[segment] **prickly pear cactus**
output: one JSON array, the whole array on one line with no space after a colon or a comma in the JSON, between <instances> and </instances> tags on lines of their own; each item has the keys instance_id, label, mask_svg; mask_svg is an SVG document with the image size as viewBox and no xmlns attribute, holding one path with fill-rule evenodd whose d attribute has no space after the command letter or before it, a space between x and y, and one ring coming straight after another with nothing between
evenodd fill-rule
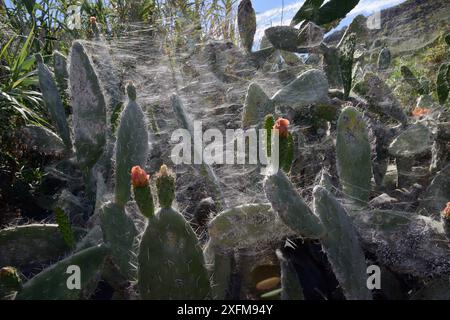
<instances>
[{"instance_id":1,"label":"prickly pear cactus","mask_svg":"<svg viewBox=\"0 0 450 320\"><path fill-rule=\"evenodd\" d=\"M367 129L361 113L353 107L346 107L342 112L338 121L336 146L337 166L338 172L345 196L353 203L363 205L368 203L371 186L372 169L371 160L371 147L369 142Z\"/></svg>"},{"instance_id":2,"label":"prickly pear cactus","mask_svg":"<svg viewBox=\"0 0 450 320\"><path fill-rule=\"evenodd\" d=\"M8 228L0 230L0 261L0 265L5 266L11 265L19 268L26 265L41 265L54 260L70 252L72 248L67 245L60 232L57 224L32 224ZM74 229L75 237L78 240L84 231Z\"/></svg>"},{"instance_id":3,"label":"prickly pear cactus","mask_svg":"<svg viewBox=\"0 0 450 320\"><path fill-rule=\"evenodd\" d=\"M155 212L153 197L150 186L149 181L149 175L142 169L138 166L132 167L131 174L132 182L135 200L139 208L142 215L149 219L154 217L154 210Z\"/></svg>"},{"instance_id":4,"label":"prickly pear cactus","mask_svg":"<svg viewBox=\"0 0 450 320\"><path fill-rule=\"evenodd\" d=\"M64 93L68 88L68 80L69 78L67 62L67 57L65 56L61 53L57 51L54 51L53 56L53 65L55 76L56 81L61 95L65 94Z\"/></svg>"},{"instance_id":5,"label":"prickly pear cactus","mask_svg":"<svg viewBox=\"0 0 450 320\"><path fill-rule=\"evenodd\" d=\"M55 211L55 219L58 225L59 230L64 240L68 247L73 248L75 247L76 243L75 237L73 232L69 218L61 208L56 208Z\"/></svg>"},{"instance_id":6,"label":"prickly pear cactus","mask_svg":"<svg viewBox=\"0 0 450 320\"><path fill-rule=\"evenodd\" d=\"M95 281L102 268L103 263L109 251L107 247L103 245L89 248L79 252L51 266L40 273L24 284L23 288L17 296L16 300L75 300L80 298L84 289L89 285L91 281ZM77 272L70 269L71 266L78 266L81 273L79 279L80 289L73 288L68 284L72 284L70 277L70 272Z\"/></svg>"},{"instance_id":7,"label":"prickly pear cactus","mask_svg":"<svg viewBox=\"0 0 450 320\"><path fill-rule=\"evenodd\" d=\"M252 126L258 125L266 114L274 112L274 107L272 102L259 85L255 83L250 83L245 100L244 106L242 123L242 127L246 129Z\"/></svg>"},{"instance_id":8,"label":"prickly pear cactus","mask_svg":"<svg viewBox=\"0 0 450 320\"><path fill-rule=\"evenodd\" d=\"M210 297L210 288L209 277L205 265L204 257L197 236L189 224L182 215L171 207L172 202L175 197L175 177L166 166L162 166L158 174L156 183L158 190L159 201L162 207L153 220L148 224L141 241L138 256L138 287L142 299L165 299L169 300L190 299L205 299Z\"/></svg>"},{"instance_id":9,"label":"prickly pear cactus","mask_svg":"<svg viewBox=\"0 0 450 320\"><path fill-rule=\"evenodd\" d=\"M77 158L81 167L85 174L89 175L92 168L101 157L105 149L108 131L106 104L102 89L89 57L80 41L75 41L72 47L70 57L70 86L71 104L73 108L73 124L75 145Z\"/></svg>"},{"instance_id":10,"label":"prickly pear cactus","mask_svg":"<svg viewBox=\"0 0 450 320\"><path fill-rule=\"evenodd\" d=\"M349 97L352 86L353 74L352 69L353 71L353 64L354 58L353 58L356 47L356 34L352 33L345 37L339 45L339 57L341 74L343 83L344 91L344 99L347 99Z\"/></svg>"},{"instance_id":11,"label":"prickly pear cactus","mask_svg":"<svg viewBox=\"0 0 450 320\"><path fill-rule=\"evenodd\" d=\"M114 262L122 274L130 279L135 276L135 269L132 265L132 262L135 240L138 234L134 223L131 217L126 212L122 206L110 202L105 204L100 210L100 217L102 230L105 243L109 244L111 249L111 253Z\"/></svg>"},{"instance_id":12,"label":"prickly pear cactus","mask_svg":"<svg viewBox=\"0 0 450 320\"><path fill-rule=\"evenodd\" d=\"M273 208L278 214L281 219L287 226L300 235L307 238L315 239L319 239L323 237L325 233L325 230L317 217L313 213L297 192L292 184L284 173L280 170L278 173L268 176L265 181L264 184L265 193Z\"/></svg>"},{"instance_id":13,"label":"prickly pear cactus","mask_svg":"<svg viewBox=\"0 0 450 320\"><path fill-rule=\"evenodd\" d=\"M276 255L280 262L281 276L281 284L282 288L281 297L282 300L304 300L303 290L299 279L296 272L295 268L286 256L279 250L277 250Z\"/></svg>"},{"instance_id":14,"label":"prickly pear cactus","mask_svg":"<svg viewBox=\"0 0 450 320\"><path fill-rule=\"evenodd\" d=\"M67 120L66 115L62 101L56 84L54 81L52 73L44 63L41 55L37 53L36 58L38 63L38 67L39 83L45 104L57 129L59 135L64 142L64 143L69 151L72 147L72 143L71 139L69 126Z\"/></svg>"},{"instance_id":15,"label":"prickly pear cactus","mask_svg":"<svg viewBox=\"0 0 450 320\"><path fill-rule=\"evenodd\" d=\"M336 199L332 196L330 192L320 186L316 186L313 192L314 200L314 211L320 218L327 231L326 236L321 239L322 246L327 255L337 279L342 287L346 298L350 300L371 300L372 296L366 285L367 275L367 268L364 253L359 243L358 236L346 211Z\"/></svg>"},{"instance_id":16,"label":"prickly pear cactus","mask_svg":"<svg viewBox=\"0 0 450 320\"><path fill-rule=\"evenodd\" d=\"M225 300L230 296L231 292L230 283L232 274L233 260L232 256L228 253L224 253L212 245L211 242L208 242L205 247L203 251L205 260L205 265L208 271L211 282L211 295L212 299L217 300Z\"/></svg>"},{"instance_id":17,"label":"prickly pear cactus","mask_svg":"<svg viewBox=\"0 0 450 320\"><path fill-rule=\"evenodd\" d=\"M117 135L116 150L115 161L116 159L115 200L117 205L124 206L131 196L131 167L138 166L144 167L149 153L148 129L147 128L146 117L139 105L136 102L136 89L131 83L127 88L129 101L122 113Z\"/></svg>"},{"instance_id":18,"label":"prickly pear cactus","mask_svg":"<svg viewBox=\"0 0 450 320\"><path fill-rule=\"evenodd\" d=\"M193 300L201 300L210 297L210 288L209 277L205 265L204 257L195 233L181 214L172 208L162 208L148 225L141 240L138 258L138 287L142 299Z\"/></svg>"},{"instance_id":19,"label":"prickly pear cactus","mask_svg":"<svg viewBox=\"0 0 450 320\"><path fill-rule=\"evenodd\" d=\"M449 75L450 64L446 63L445 63L443 64L442 64L438 72L437 78L436 81L436 89L439 100L439 102L442 106L446 102L449 95L449 91L450 83L448 83L447 79L448 73Z\"/></svg>"},{"instance_id":20,"label":"prickly pear cactus","mask_svg":"<svg viewBox=\"0 0 450 320\"><path fill-rule=\"evenodd\" d=\"M242 0L238 7L238 27L242 45L248 52L252 51L253 44L256 31L256 14L253 8L251 0Z\"/></svg>"}]
</instances>

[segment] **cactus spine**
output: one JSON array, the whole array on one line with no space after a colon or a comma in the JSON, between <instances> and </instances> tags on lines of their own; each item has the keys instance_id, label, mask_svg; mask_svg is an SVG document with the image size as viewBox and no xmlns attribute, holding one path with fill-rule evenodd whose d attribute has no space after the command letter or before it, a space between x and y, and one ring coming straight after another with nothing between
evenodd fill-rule
<instances>
[{"instance_id":1,"label":"cactus spine","mask_svg":"<svg viewBox=\"0 0 450 320\"><path fill-rule=\"evenodd\" d=\"M162 207L153 220L148 224L141 241L138 257L138 287L142 299L168 299L172 300L185 299L207 299L210 295L210 285L202 251L194 231L182 215L170 206L174 198L175 182L174 176L167 167L163 166L157 175L156 179L159 201Z\"/></svg>"},{"instance_id":2,"label":"cactus spine","mask_svg":"<svg viewBox=\"0 0 450 320\"><path fill-rule=\"evenodd\" d=\"M136 102L136 89L131 83L127 88L129 100L127 105L122 113L118 130L116 146L116 168L115 191L115 201L117 205L124 206L131 196L131 168L135 166L145 167L146 162L149 151L147 124L145 119L145 115L140 107Z\"/></svg>"},{"instance_id":3,"label":"cactus spine","mask_svg":"<svg viewBox=\"0 0 450 320\"><path fill-rule=\"evenodd\" d=\"M342 112L338 121L336 146L337 166L338 172L344 192L347 198L356 204L367 204L369 197L372 173L371 156L371 148L368 138L368 134L365 123L360 112L353 107L346 107Z\"/></svg>"},{"instance_id":4,"label":"cactus spine","mask_svg":"<svg viewBox=\"0 0 450 320\"><path fill-rule=\"evenodd\" d=\"M59 135L65 144L67 149L71 151L72 143L70 135L70 131L61 97L55 82L54 81L52 73L44 63L41 55L37 53L36 58L38 65L38 69L39 83L45 104L58 131Z\"/></svg>"}]
</instances>

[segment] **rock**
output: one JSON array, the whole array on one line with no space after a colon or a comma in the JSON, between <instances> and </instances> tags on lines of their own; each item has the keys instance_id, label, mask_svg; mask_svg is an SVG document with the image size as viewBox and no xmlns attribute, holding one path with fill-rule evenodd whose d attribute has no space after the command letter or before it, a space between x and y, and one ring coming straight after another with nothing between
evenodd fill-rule
<instances>
[{"instance_id":1,"label":"rock","mask_svg":"<svg viewBox=\"0 0 450 320\"><path fill-rule=\"evenodd\" d=\"M369 203L370 206L375 208L382 209L393 209L393 204L397 202L398 201L397 199L392 197L385 193L384 193L379 196L371 200Z\"/></svg>"},{"instance_id":2,"label":"rock","mask_svg":"<svg viewBox=\"0 0 450 320\"><path fill-rule=\"evenodd\" d=\"M22 141L26 144L27 148L35 151L43 155L50 156L58 156L63 154L66 149L64 144L61 138L51 131L43 127L31 125L24 127L21 131L21 135Z\"/></svg>"},{"instance_id":3,"label":"rock","mask_svg":"<svg viewBox=\"0 0 450 320\"><path fill-rule=\"evenodd\" d=\"M357 93L366 99L369 105L369 107L373 112L386 115L398 121L403 125L407 125L408 119L400 104L395 97L390 89L379 77L372 73L366 73L364 80L356 84L353 89Z\"/></svg>"},{"instance_id":4,"label":"rock","mask_svg":"<svg viewBox=\"0 0 450 320\"><path fill-rule=\"evenodd\" d=\"M420 212L425 215L434 217L434 218L438 219L441 211L445 208L446 204L450 201L450 164L449 164L437 174L427 189L425 193L421 198L421 201L419 207Z\"/></svg>"},{"instance_id":5,"label":"rock","mask_svg":"<svg viewBox=\"0 0 450 320\"><path fill-rule=\"evenodd\" d=\"M319 64L321 59L319 55L314 53L311 53L306 60L305 63L309 65L315 65Z\"/></svg>"},{"instance_id":6,"label":"rock","mask_svg":"<svg viewBox=\"0 0 450 320\"><path fill-rule=\"evenodd\" d=\"M292 107L303 107L309 105L325 103L329 102L328 92L329 88L327 77L321 70L313 69L305 72L299 76L291 83L277 92L273 97L272 100L275 104L289 105Z\"/></svg>"},{"instance_id":7,"label":"rock","mask_svg":"<svg viewBox=\"0 0 450 320\"><path fill-rule=\"evenodd\" d=\"M243 116L242 123L242 128L249 128L249 127L261 124L262 121L266 115L274 112L274 106L272 102L259 85L255 83L251 83L248 89L244 104Z\"/></svg>"},{"instance_id":8,"label":"rock","mask_svg":"<svg viewBox=\"0 0 450 320\"><path fill-rule=\"evenodd\" d=\"M322 42L324 38L324 29L311 22L308 22L300 31L298 35L298 42L297 42L300 47L306 48L310 48L319 46Z\"/></svg>"},{"instance_id":9,"label":"rock","mask_svg":"<svg viewBox=\"0 0 450 320\"><path fill-rule=\"evenodd\" d=\"M293 27L287 26L274 26L276 27L271 27L265 30L265 35L271 44L277 49L293 52L297 51L300 30Z\"/></svg>"},{"instance_id":10,"label":"rock","mask_svg":"<svg viewBox=\"0 0 450 320\"><path fill-rule=\"evenodd\" d=\"M391 144L389 147L389 154L397 158L410 158L421 155L425 154L431 150L432 142L432 137L431 133L428 128L421 124L416 124L411 126L400 134Z\"/></svg>"},{"instance_id":11,"label":"rock","mask_svg":"<svg viewBox=\"0 0 450 320\"><path fill-rule=\"evenodd\" d=\"M260 247L272 243L279 243L285 236L294 234L283 223L273 210L270 204L249 204L225 210L217 215L208 225L209 233L212 243L216 247L222 250L230 250L250 248Z\"/></svg>"}]
</instances>

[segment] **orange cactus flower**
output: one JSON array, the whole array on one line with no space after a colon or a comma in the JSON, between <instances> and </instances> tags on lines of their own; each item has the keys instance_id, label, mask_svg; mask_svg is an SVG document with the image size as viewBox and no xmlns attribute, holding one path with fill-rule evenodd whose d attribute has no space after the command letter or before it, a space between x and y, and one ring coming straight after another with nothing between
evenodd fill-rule
<instances>
[{"instance_id":1,"label":"orange cactus flower","mask_svg":"<svg viewBox=\"0 0 450 320\"><path fill-rule=\"evenodd\" d=\"M421 117L426 115L430 113L430 109L417 107L412 111L412 116L417 117Z\"/></svg>"},{"instance_id":2,"label":"orange cactus flower","mask_svg":"<svg viewBox=\"0 0 450 320\"><path fill-rule=\"evenodd\" d=\"M273 128L274 129L278 130L280 137L285 137L288 135L289 129L289 124L290 124L289 120L283 118L279 118L276 122Z\"/></svg>"},{"instance_id":3,"label":"orange cactus flower","mask_svg":"<svg viewBox=\"0 0 450 320\"><path fill-rule=\"evenodd\" d=\"M443 211L443 216L448 219L450 219L450 202L448 202L446 207Z\"/></svg>"},{"instance_id":4,"label":"orange cactus flower","mask_svg":"<svg viewBox=\"0 0 450 320\"><path fill-rule=\"evenodd\" d=\"M89 22L90 20L90 24L94 24L98 21L97 20L95 16L91 16L93 17L90 17Z\"/></svg>"},{"instance_id":5,"label":"orange cactus flower","mask_svg":"<svg viewBox=\"0 0 450 320\"><path fill-rule=\"evenodd\" d=\"M134 166L131 171L131 176L132 184L134 188L142 188L148 186L150 177L140 166Z\"/></svg>"}]
</instances>

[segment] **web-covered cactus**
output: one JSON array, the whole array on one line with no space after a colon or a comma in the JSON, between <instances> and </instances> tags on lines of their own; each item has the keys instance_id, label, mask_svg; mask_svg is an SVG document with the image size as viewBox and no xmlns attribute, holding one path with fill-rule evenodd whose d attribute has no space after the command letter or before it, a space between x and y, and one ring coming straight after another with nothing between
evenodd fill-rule
<instances>
[{"instance_id":1,"label":"web-covered cactus","mask_svg":"<svg viewBox=\"0 0 450 320\"><path fill-rule=\"evenodd\" d=\"M294 148L295 146L293 136L291 132L289 132L289 120L282 118L280 118L275 122L268 117L266 117L266 121L265 125L266 129L270 124L274 122L273 127L269 130L272 131L273 129L273 133L266 132L267 142L270 136L270 144L272 145L272 134L276 134L278 138L278 144L279 150L278 154L279 158L279 167L286 172L290 172L294 158ZM266 147L269 152L272 153L272 146L271 146L269 150L268 144Z\"/></svg>"},{"instance_id":2,"label":"web-covered cactus","mask_svg":"<svg viewBox=\"0 0 450 320\"><path fill-rule=\"evenodd\" d=\"M449 202L444 210L442 211L441 216L442 221L444 228L444 230L448 238L450 239L450 202Z\"/></svg>"},{"instance_id":3,"label":"web-covered cactus","mask_svg":"<svg viewBox=\"0 0 450 320\"><path fill-rule=\"evenodd\" d=\"M67 57L58 51L54 51L53 56L53 65L56 82L60 91L60 93L63 97L65 91L68 89L68 80L69 78L67 62Z\"/></svg>"},{"instance_id":4,"label":"web-covered cactus","mask_svg":"<svg viewBox=\"0 0 450 320\"><path fill-rule=\"evenodd\" d=\"M350 201L356 204L367 204L371 188L372 169L371 158L371 149L366 126L361 113L353 107L346 107L342 112L338 121L336 146L337 166L338 172L343 189L346 196Z\"/></svg>"},{"instance_id":5,"label":"web-covered cactus","mask_svg":"<svg viewBox=\"0 0 450 320\"><path fill-rule=\"evenodd\" d=\"M135 276L135 269L132 264L133 258L133 250L138 233L132 218L128 215L123 207L109 201L108 203L104 204L100 210L100 214L101 226L103 233L104 242L110 245L113 260L120 272L125 276L130 279Z\"/></svg>"},{"instance_id":6,"label":"web-covered cactus","mask_svg":"<svg viewBox=\"0 0 450 320\"><path fill-rule=\"evenodd\" d=\"M147 128L146 117L139 105L136 102L136 89L131 83L127 88L129 100L127 105L121 115L117 134L115 162L116 160L115 185L115 201L117 205L124 206L131 196L131 173L130 168L137 166L144 167L146 163L149 152L148 130Z\"/></svg>"},{"instance_id":7,"label":"web-covered cactus","mask_svg":"<svg viewBox=\"0 0 450 320\"><path fill-rule=\"evenodd\" d=\"M447 79L450 72L450 64L446 63L445 63L440 66L437 77L436 82L436 89L437 95L439 99L439 102L442 106L446 102L449 95L449 90L450 84Z\"/></svg>"},{"instance_id":8,"label":"web-covered cactus","mask_svg":"<svg viewBox=\"0 0 450 320\"><path fill-rule=\"evenodd\" d=\"M65 110L56 84L53 78L52 72L48 68L44 63L41 55L37 53L36 58L38 65L39 84L43 97L46 106L57 129L59 135L64 142L68 150L71 150L72 146L70 131L66 116Z\"/></svg>"},{"instance_id":9,"label":"web-covered cactus","mask_svg":"<svg viewBox=\"0 0 450 320\"><path fill-rule=\"evenodd\" d=\"M131 171L131 176L134 194L134 198L139 208L142 215L149 219L153 218L155 213L154 201L149 182L149 176L143 169L138 166L134 166Z\"/></svg>"},{"instance_id":10,"label":"web-covered cactus","mask_svg":"<svg viewBox=\"0 0 450 320\"><path fill-rule=\"evenodd\" d=\"M166 299L170 300L189 299L205 299L210 297L210 283L202 251L195 233L183 216L170 206L174 198L175 184L174 176L166 166L160 170L156 178L159 201L162 207L148 225L143 235L140 245L138 257L138 285L141 299Z\"/></svg>"},{"instance_id":11,"label":"web-covered cactus","mask_svg":"<svg viewBox=\"0 0 450 320\"><path fill-rule=\"evenodd\" d=\"M103 245L89 248L79 252L47 268L25 283L22 289L15 299L21 300L74 300L81 298L83 292L92 281L96 281L98 275L102 268L105 259L109 251L107 247ZM67 273L70 266L78 266L80 273L80 289L74 288L68 285L69 281L70 273Z\"/></svg>"},{"instance_id":12,"label":"web-covered cactus","mask_svg":"<svg viewBox=\"0 0 450 320\"><path fill-rule=\"evenodd\" d=\"M367 276L366 272L367 268L364 253L359 243L358 236L346 211L330 192L320 186L316 186L313 192L314 200L314 212L320 219L327 231L326 235L321 240L322 246L327 255L337 279L342 287L346 298L350 300L372 300L372 295L366 285Z\"/></svg>"},{"instance_id":13,"label":"web-covered cactus","mask_svg":"<svg viewBox=\"0 0 450 320\"><path fill-rule=\"evenodd\" d=\"M390 67L391 61L391 51L388 49L390 48L383 48L380 52L377 63L378 69L379 70L386 70Z\"/></svg>"},{"instance_id":14,"label":"web-covered cactus","mask_svg":"<svg viewBox=\"0 0 450 320\"><path fill-rule=\"evenodd\" d=\"M353 68L354 54L356 47L356 34L352 33L342 39L341 43L338 45L339 51L339 58L341 74L344 90L344 99L348 99L352 87L353 73Z\"/></svg>"},{"instance_id":15,"label":"web-covered cactus","mask_svg":"<svg viewBox=\"0 0 450 320\"><path fill-rule=\"evenodd\" d=\"M244 49L251 53L253 45L256 29L256 14L253 8L251 0L242 0L239 5L237 14L238 18L238 27L242 45L243 45Z\"/></svg>"},{"instance_id":16,"label":"web-covered cactus","mask_svg":"<svg viewBox=\"0 0 450 320\"><path fill-rule=\"evenodd\" d=\"M0 230L0 261L0 265L5 266L11 265L19 268L25 265L41 265L55 260L64 255L69 253L72 249L65 241L59 230L58 224L31 224L29 225L18 226ZM75 239L79 239L85 232L82 230L74 229Z\"/></svg>"},{"instance_id":17,"label":"web-covered cactus","mask_svg":"<svg viewBox=\"0 0 450 320\"><path fill-rule=\"evenodd\" d=\"M280 262L281 278L281 284L282 288L281 297L282 300L304 300L303 290L301 284L294 266L290 260L279 250L277 250L276 255Z\"/></svg>"},{"instance_id":18,"label":"web-covered cactus","mask_svg":"<svg viewBox=\"0 0 450 320\"><path fill-rule=\"evenodd\" d=\"M108 134L107 111L105 99L96 73L83 45L80 41L75 41L72 46L70 57L70 73L69 82L71 99L71 103L73 110L73 125L75 145L77 158L81 168L86 175L91 175L90 171L99 160L104 152Z\"/></svg>"},{"instance_id":19,"label":"web-covered cactus","mask_svg":"<svg viewBox=\"0 0 450 320\"><path fill-rule=\"evenodd\" d=\"M264 185L265 193L272 206L284 223L295 232L304 237L314 239L319 239L323 237L325 233L325 229L320 222L317 216L315 216L308 206L298 194L294 187L285 174L281 170L277 173L269 176L265 179Z\"/></svg>"},{"instance_id":20,"label":"web-covered cactus","mask_svg":"<svg viewBox=\"0 0 450 320\"><path fill-rule=\"evenodd\" d=\"M411 70L411 69L406 66L401 66L400 70L403 77L403 81L405 81L416 93L420 95L425 94L423 88L421 84L417 78Z\"/></svg>"},{"instance_id":21,"label":"web-covered cactus","mask_svg":"<svg viewBox=\"0 0 450 320\"><path fill-rule=\"evenodd\" d=\"M73 248L74 248L76 244L76 240L73 232L69 218L61 208L56 208L54 214L55 212L55 219L58 225L59 230L64 240L68 247Z\"/></svg>"}]
</instances>

